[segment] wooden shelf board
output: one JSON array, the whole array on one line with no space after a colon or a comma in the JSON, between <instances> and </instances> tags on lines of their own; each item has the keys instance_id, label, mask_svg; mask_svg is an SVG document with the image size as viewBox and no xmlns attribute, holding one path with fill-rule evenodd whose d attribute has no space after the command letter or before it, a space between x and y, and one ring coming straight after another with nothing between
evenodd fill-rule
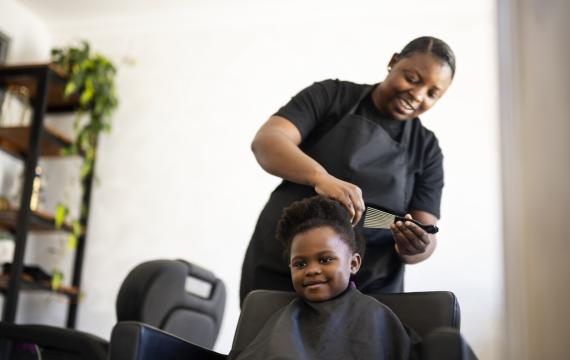
<instances>
[{"instance_id":1,"label":"wooden shelf board","mask_svg":"<svg viewBox=\"0 0 570 360\"><path fill-rule=\"evenodd\" d=\"M62 70L57 66L53 64L32 64L28 65L12 65L0 66L0 72L5 71L22 71L30 69L35 69L48 68L51 74L48 86L48 91L47 112L60 112L73 111L78 107L79 101L79 96L72 96L68 98L64 98L64 89L66 82L66 78ZM37 82L33 75L7 75L0 84L3 87L13 86L18 87L24 87L28 89L32 102L35 98L37 93Z\"/></svg>"},{"instance_id":2,"label":"wooden shelf board","mask_svg":"<svg viewBox=\"0 0 570 360\"><path fill-rule=\"evenodd\" d=\"M0 72L7 71L18 71L23 72L21 71L39 70L44 68L48 68L60 81L65 81L66 77L64 72L62 68L55 64L51 63L30 63L26 64L25 63L21 64L6 64L0 65Z\"/></svg>"},{"instance_id":3,"label":"wooden shelf board","mask_svg":"<svg viewBox=\"0 0 570 360\"><path fill-rule=\"evenodd\" d=\"M42 291L52 292L64 295L71 296L77 296L78 292L78 288L67 286L62 285L56 290L52 290L49 281L43 281L39 282L34 280L32 277L27 274L22 274L21 278L20 287L21 290ZM10 274L0 274L0 292L4 293L7 292L8 287L10 278Z\"/></svg>"},{"instance_id":4,"label":"wooden shelf board","mask_svg":"<svg viewBox=\"0 0 570 360\"><path fill-rule=\"evenodd\" d=\"M72 231L72 227L68 224L63 224L62 229L56 230L54 223L54 217L44 212L40 211L32 211L32 214L30 218L30 230L35 231ZM17 223L18 210L0 210L0 228L5 230L12 231L12 232L16 231Z\"/></svg>"},{"instance_id":5,"label":"wooden shelf board","mask_svg":"<svg viewBox=\"0 0 570 360\"><path fill-rule=\"evenodd\" d=\"M5 151L11 154L18 154L21 156L25 156L28 152L28 144L31 127L0 127L0 148ZM58 130L52 127L44 126L43 135L40 142L39 152L40 156L61 156L61 150L72 143L72 140Z\"/></svg>"}]
</instances>

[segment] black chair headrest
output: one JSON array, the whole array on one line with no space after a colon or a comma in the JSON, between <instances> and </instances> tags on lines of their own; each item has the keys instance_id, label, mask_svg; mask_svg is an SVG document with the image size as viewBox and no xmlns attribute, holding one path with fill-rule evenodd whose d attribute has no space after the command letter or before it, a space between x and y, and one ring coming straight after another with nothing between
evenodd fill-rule
<instances>
[{"instance_id":1,"label":"black chair headrest","mask_svg":"<svg viewBox=\"0 0 570 360\"><path fill-rule=\"evenodd\" d=\"M120 288L116 303L117 321L139 321L167 331L180 332L174 334L192 341L192 336L199 336L200 327L205 326L209 329L207 339L203 346L213 345L219 331L224 312L226 295L225 286L212 272L183 260L154 260L140 264L130 271ZM190 319L193 323L185 324Z\"/></svg>"}]
</instances>

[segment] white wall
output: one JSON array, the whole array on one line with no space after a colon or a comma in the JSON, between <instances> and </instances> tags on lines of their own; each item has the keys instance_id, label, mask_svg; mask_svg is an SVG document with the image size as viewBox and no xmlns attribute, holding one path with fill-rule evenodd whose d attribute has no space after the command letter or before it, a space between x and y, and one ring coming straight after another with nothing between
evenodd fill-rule
<instances>
[{"instance_id":1,"label":"white wall","mask_svg":"<svg viewBox=\"0 0 570 360\"><path fill-rule=\"evenodd\" d=\"M226 2L218 1L195 1L172 12L132 16L46 19L56 46L85 38L120 65L118 87L121 102L111 134L101 139L97 171L102 183L94 190L84 277L85 298L80 308L79 328L107 338L114 321L114 301L120 283L130 269L146 259L180 257L212 269L226 282L229 292L227 312L217 350L228 352L239 312L238 291L242 258L259 212L278 180L260 170L249 150L249 143L261 123L300 89L314 81L333 77L360 82L373 83L382 80L389 57L415 36L430 34L443 38L454 48L458 59L458 73L446 97L423 118L426 125L438 134L445 156L446 179L438 250L429 262L408 268L406 291L451 290L457 294L462 308L463 332L482 359L499 359L498 343L502 300L498 173L495 13L494 2L408 1L389 3L374 1L302 1L276 2L258 1ZM136 58L136 66L127 66L122 60Z\"/></svg>"},{"instance_id":2,"label":"white wall","mask_svg":"<svg viewBox=\"0 0 570 360\"><path fill-rule=\"evenodd\" d=\"M44 21L32 12L25 6L14 0L0 0L0 30L11 37L11 42L10 49L7 60L8 63L23 62L28 63L45 61L49 58L49 54L51 42L50 34L45 26Z\"/></svg>"}]
</instances>

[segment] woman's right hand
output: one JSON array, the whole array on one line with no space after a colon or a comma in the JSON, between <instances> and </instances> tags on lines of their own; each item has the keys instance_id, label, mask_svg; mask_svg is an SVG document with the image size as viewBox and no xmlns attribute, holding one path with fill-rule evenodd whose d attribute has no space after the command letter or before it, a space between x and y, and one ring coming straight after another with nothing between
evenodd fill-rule
<instances>
[{"instance_id":1,"label":"woman's right hand","mask_svg":"<svg viewBox=\"0 0 570 360\"><path fill-rule=\"evenodd\" d=\"M352 224L356 225L363 214L365 208L361 190L358 186L341 180L331 175L318 163L300 150L299 145L301 141L301 133L295 125L285 118L273 115L259 130L252 143L252 148L257 160L264 170L289 181L313 187L318 194L335 199L340 202L348 209Z\"/></svg>"},{"instance_id":2,"label":"woman's right hand","mask_svg":"<svg viewBox=\"0 0 570 360\"><path fill-rule=\"evenodd\" d=\"M365 210L365 206L361 189L357 186L351 183L339 179L327 173L324 173L317 175L314 181L314 190L320 195L328 197L336 200L343 204L348 209L353 226L359 222Z\"/></svg>"}]
</instances>

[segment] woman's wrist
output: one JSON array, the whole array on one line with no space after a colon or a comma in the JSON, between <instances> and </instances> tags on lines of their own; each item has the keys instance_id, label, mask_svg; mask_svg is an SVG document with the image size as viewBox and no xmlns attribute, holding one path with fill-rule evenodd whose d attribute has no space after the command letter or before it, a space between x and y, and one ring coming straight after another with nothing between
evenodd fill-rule
<instances>
[{"instance_id":1,"label":"woman's wrist","mask_svg":"<svg viewBox=\"0 0 570 360\"><path fill-rule=\"evenodd\" d=\"M327 177L330 176L323 167L322 169L318 169L311 174L308 178L308 185L312 186L315 190L319 184Z\"/></svg>"}]
</instances>

